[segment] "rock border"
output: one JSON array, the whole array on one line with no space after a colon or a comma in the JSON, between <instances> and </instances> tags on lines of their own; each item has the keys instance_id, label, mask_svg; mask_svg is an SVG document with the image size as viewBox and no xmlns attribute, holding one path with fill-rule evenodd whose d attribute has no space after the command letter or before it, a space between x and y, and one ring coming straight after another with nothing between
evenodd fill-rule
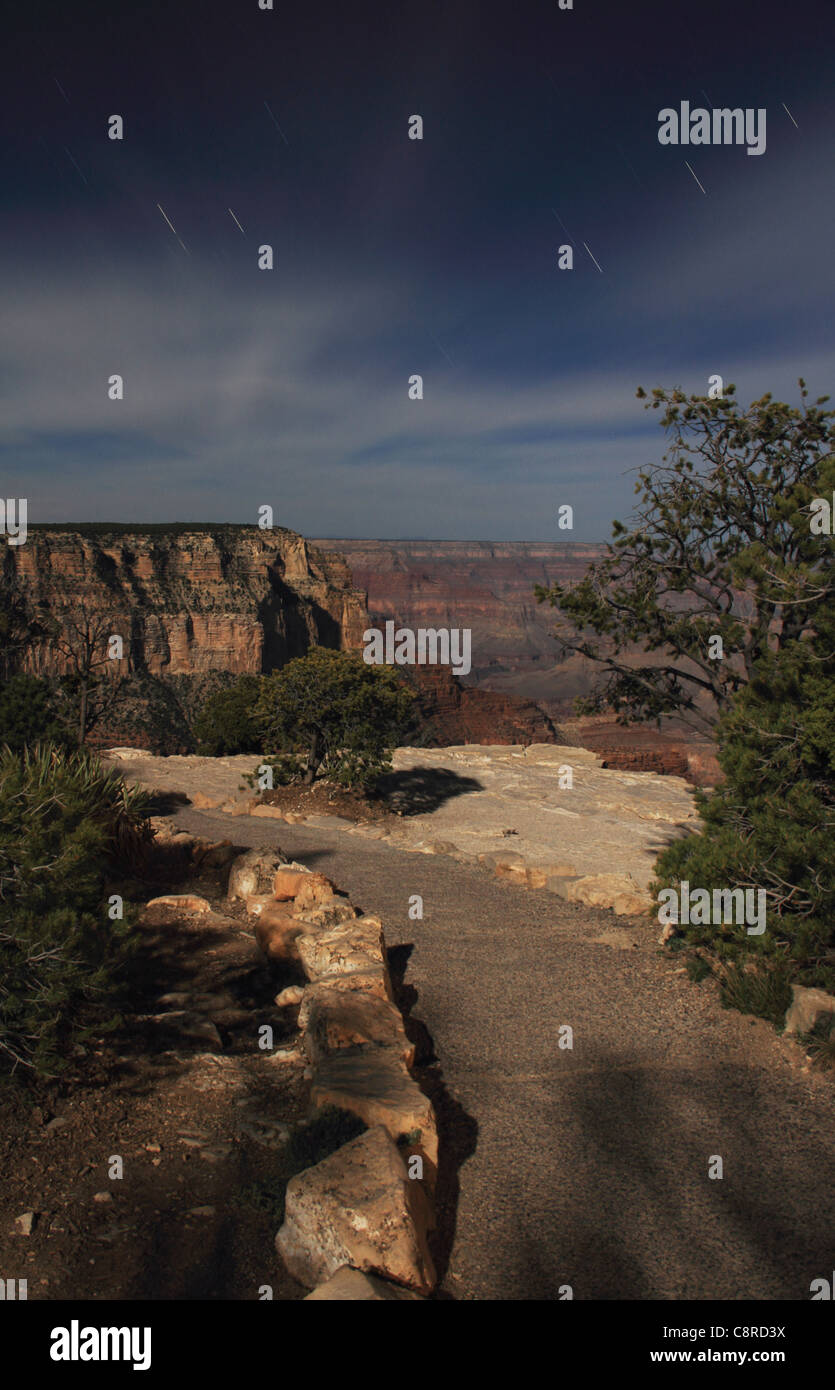
<instances>
[{"instance_id":1,"label":"rock border","mask_svg":"<svg viewBox=\"0 0 835 1390\"><path fill-rule=\"evenodd\" d=\"M284 1220L274 1243L291 1276L314 1291L307 1296L318 1301L410 1299L427 1297L438 1284L427 1237L435 1225L434 1195L439 1157L435 1110L411 1073L416 1054L394 1000L383 929L379 916L362 915L325 875L284 859L280 851L255 849L238 856L230 867L228 899L243 901L254 924L254 933L266 960L300 965L308 984L286 987L276 998L277 1007L298 1008L296 1050L307 1062L311 1114L333 1107L356 1115L368 1128L319 1163L295 1175L287 1185ZM272 892L263 891L270 876Z\"/></svg>"}]
</instances>

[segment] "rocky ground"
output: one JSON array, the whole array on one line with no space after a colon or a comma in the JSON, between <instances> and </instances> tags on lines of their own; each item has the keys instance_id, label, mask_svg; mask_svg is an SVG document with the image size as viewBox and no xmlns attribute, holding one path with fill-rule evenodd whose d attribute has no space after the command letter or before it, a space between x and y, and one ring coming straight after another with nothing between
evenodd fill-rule
<instances>
[{"instance_id":1,"label":"rocky ground","mask_svg":"<svg viewBox=\"0 0 835 1390\"><path fill-rule=\"evenodd\" d=\"M213 904L213 912L192 914L158 908L142 916L139 949L129 980L131 1006L118 1033L98 1039L76 1058L68 1076L41 1089L34 1109L10 1087L0 1095L0 1168L0 1266L6 1278L27 1279L30 1299L256 1299L267 1284L274 1299L299 1298L306 1292L288 1277L272 1246L278 1215L273 1188L277 1162L291 1127L305 1112L304 1082L298 1068L275 1060L281 1045L295 1031L272 1001L283 981L267 969L254 940L251 921L224 901L220 876L171 857L145 885L147 894L189 889ZM272 1056L257 1048L255 1030L264 1021L274 1028L276 1049ZM122 1158L123 1178L109 1177L114 1155Z\"/></svg>"},{"instance_id":2,"label":"rocky ground","mask_svg":"<svg viewBox=\"0 0 835 1390\"><path fill-rule=\"evenodd\" d=\"M652 907L647 891L657 853L672 838L696 826L692 791L681 778L605 769L597 754L576 746L532 745L463 745L440 749L397 749L393 757L393 772L383 783L389 816L340 804L340 793L332 792L330 804L319 799L305 822L324 830L331 826L418 852L448 854L460 860L483 860L527 886L545 887L567 898L629 914ZM139 750L112 750L111 758L124 774L159 789L184 793L200 808L252 809L252 793L241 780L258 762L257 754L215 759L195 757L155 758ZM276 807L258 807L255 814L302 819L302 812L288 810L293 791L275 795ZM567 786L566 768L571 770L571 787Z\"/></svg>"},{"instance_id":3,"label":"rocky ground","mask_svg":"<svg viewBox=\"0 0 835 1390\"><path fill-rule=\"evenodd\" d=\"M443 855L409 854L381 840L361 839L340 825L287 825L251 816L233 821L236 843L276 847L336 880L358 906L381 916L393 966L404 977L399 1001L430 1062L420 1077L437 1110L440 1144L438 1187L440 1226L433 1253L442 1280L438 1296L459 1299L556 1299L566 1284L582 1299L808 1299L810 1282L832 1268L835 1094L830 1076L809 1071L801 1050L766 1023L721 1008L713 983L693 984L675 958L660 952L653 927L495 878L482 867ZM218 836L229 817L183 807L176 822L201 835ZM707 1177L713 1155L723 1158L722 1180ZM565 1024L573 1030L573 1048L560 1046ZM410 918L416 894L422 899L423 919Z\"/></svg>"}]
</instances>

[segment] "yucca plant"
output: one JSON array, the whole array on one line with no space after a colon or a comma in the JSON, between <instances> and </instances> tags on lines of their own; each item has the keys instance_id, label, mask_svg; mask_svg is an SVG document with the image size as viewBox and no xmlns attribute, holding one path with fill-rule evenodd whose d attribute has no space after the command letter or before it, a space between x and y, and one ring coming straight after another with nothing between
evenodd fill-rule
<instances>
[{"instance_id":1,"label":"yucca plant","mask_svg":"<svg viewBox=\"0 0 835 1390\"><path fill-rule=\"evenodd\" d=\"M18 754L7 748L0 752L0 1058L13 1069L22 1066L52 1075L63 1067L68 1049L94 1024L99 1030L113 1024L112 996L130 945L130 930L126 920L109 918L106 879L128 863L132 864L150 838L147 794L125 785L117 773L105 769L94 755L43 744Z\"/></svg>"}]
</instances>

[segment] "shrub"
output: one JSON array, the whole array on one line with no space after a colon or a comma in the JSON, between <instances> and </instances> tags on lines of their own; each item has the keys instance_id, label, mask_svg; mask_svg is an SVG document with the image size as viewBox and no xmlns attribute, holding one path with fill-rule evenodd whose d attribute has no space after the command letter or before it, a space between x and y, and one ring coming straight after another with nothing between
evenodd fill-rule
<instances>
[{"instance_id":1,"label":"shrub","mask_svg":"<svg viewBox=\"0 0 835 1390\"><path fill-rule=\"evenodd\" d=\"M371 789L381 773L390 768L390 755L406 724L413 697L393 668L369 665L358 655L315 648L264 679L256 710L266 748L285 754L307 754L302 780L309 786L319 774L350 788Z\"/></svg>"},{"instance_id":2,"label":"shrub","mask_svg":"<svg viewBox=\"0 0 835 1390\"><path fill-rule=\"evenodd\" d=\"M232 755L239 753L263 751L260 728L254 714L263 681L262 676L245 674L226 690L217 691L205 702L193 725L199 753L208 756Z\"/></svg>"},{"instance_id":3,"label":"shrub","mask_svg":"<svg viewBox=\"0 0 835 1390\"><path fill-rule=\"evenodd\" d=\"M18 753L26 747L39 742L70 743L57 709L53 693L47 680L22 673L10 677L0 685L0 746L6 746Z\"/></svg>"},{"instance_id":4,"label":"shrub","mask_svg":"<svg viewBox=\"0 0 835 1390\"><path fill-rule=\"evenodd\" d=\"M138 856L149 837L146 794L126 787L116 773L105 771L91 754L42 744L18 755L8 748L0 754L0 1062L12 1070L22 1066L42 1074L55 1074L64 1068L69 1049L92 1032L115 1026L112 1002L131 941L128 923L108 918L105 875Z\"/></svg>"}]
</instances>

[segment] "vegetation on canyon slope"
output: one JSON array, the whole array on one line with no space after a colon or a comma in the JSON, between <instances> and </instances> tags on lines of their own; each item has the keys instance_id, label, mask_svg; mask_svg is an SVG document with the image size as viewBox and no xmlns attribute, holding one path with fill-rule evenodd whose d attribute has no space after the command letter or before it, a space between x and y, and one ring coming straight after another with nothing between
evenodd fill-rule
<instances>
[{"instance_id":1,"label":"vegetation on canyon slope","mask_svg":"<svg viewBox=\"0 0 835 1390\"><path fill-rule=\"evenodd\" d=\"M230 754L251 751L262 752L280 782L301 781L310 786L319 775L351 789L371 790L380 775L390 768L391 753L406 729L413 696L391 668L369 665L353 654L316 647L268 676L242 676L233 686L210 697L195 722L201 752Z\"/></svg>"},{"instance_id":2,"label":"vegetation on canyon slope","mask_svg":"<svg viewBox=\"0 0 835 1390\"><path fill-rule=\"evenodd\" d=\"M687 883L710 892L739 888L766 892L766 931L750 936L745 923L680 923L685 941L708 950L719 960L727 1001L777 1019L783 1015L791 981L835 989L835 558L832 540L811 531L812 500L835 491L835 412L823 409L827 396L810 405L802 381L800 409L773 401L768 394L743 411L732 397L712 399L655 389L650 406L666 408L662 424L674 442L662 466L640 472L637 488L643 503L631 530L616 521L608 554L576 587L537 592L562 608L558 636L564 647L599 661L605 677L586 709L613 707L622 721L673 714L714 725L724 782L710 794L698 793L701 832L670 844L657 861L655 891ZM620 656L637 643L661 662L637 667Z\"/></svg>"}]
</instances>

